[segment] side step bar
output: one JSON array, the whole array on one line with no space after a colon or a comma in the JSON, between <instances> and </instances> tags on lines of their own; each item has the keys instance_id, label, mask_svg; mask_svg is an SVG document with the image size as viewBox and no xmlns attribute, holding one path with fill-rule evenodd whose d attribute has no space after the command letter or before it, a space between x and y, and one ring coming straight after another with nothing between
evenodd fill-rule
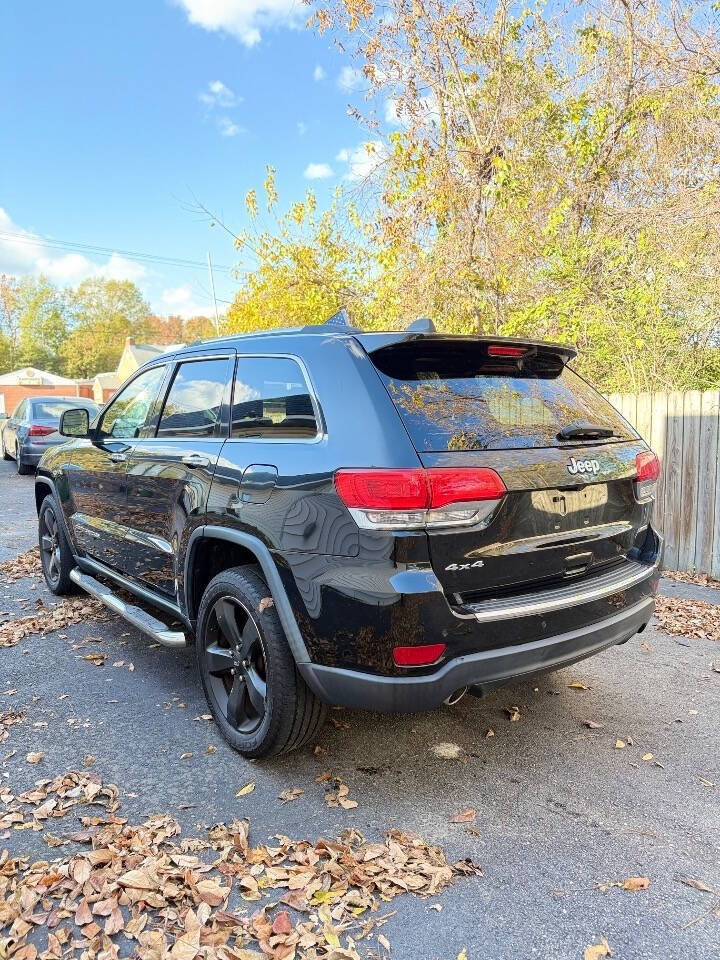
<instances>
[{"instance_id":1,"label":"side step bar","mask_svg":"<svg viewBox=\"0 0 720 960\"><path fill-rule=\"evenodd\" d=\"M89 594L99 600L111 610L122 617L139 630L163 645L169 647L183 647L187 645L187 639L184 633L168 630L165 624L137 606L127 603L113 593L109 587L75 567L70 573L71 580Z\"/></svg>"}]
</instances>

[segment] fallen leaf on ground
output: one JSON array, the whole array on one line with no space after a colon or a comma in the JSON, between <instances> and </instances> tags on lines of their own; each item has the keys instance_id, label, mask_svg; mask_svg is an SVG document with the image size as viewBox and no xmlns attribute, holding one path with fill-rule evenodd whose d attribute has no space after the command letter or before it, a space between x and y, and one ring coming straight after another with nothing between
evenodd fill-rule
<instances>
[{"instance_id":1,"label":"fallen leaf on ground","mask_svg":"<svg viewBox=\"0 0 720 960\"><path fill-rule=\"evenodd\" d=\"M217 748L213 745L211 744L206 748L205 753L209 755L213 755L213 754L217 753Z\"/></svg>"},{"instance_id":2,"label":"fallen leaf on ground","mask_svg":"<svg viewBox=\"0 0 720 960\"><path fill-rule=\"evenodd\" d=\"M587 690L590 688L581 681L574 681L567 685L571 689L583 690Z\"/></svg>"},{"instance_id":3,"label":"fallen leaf on ground","mask_svg":"<svg viewBox=\"0 0 720 960\"><path fill-rule=\"evenodd\" d=\"M520 717L520 712L518 707L514 706L505 708L505 712L507 713L510 722L515 722L519 721Z\"/></svg>"},{"instance_id":4,"label":"fallen leaf on ground","mask_svg":"<svg viewBox=\"0 0 720 960\"><path fill-rule=\"evenodd\" d=\"M85 595L65 599L51 607L45 607L41 612L28 616L8 621L0 625L0 647L11 647L32 634L47 635L67 626L92 620L105 620L105 608L100 602Z\"/></svg>"},{"instance_id":5,"label":"fallen leaf on ground","mask_svg":"<svg viewBox=\"0 0 720 960\"><path fill-rule=\"evenodd\" d=\"M36 752L29 752L26 757L27 763L32 764L36 764L43 760L44 756L44 753L40 751Z\"/></svg>"},{"instance_id":6,"label":"fallen leaf on ground","mask_svg":"<svg viewBox=\"0 0 720 960\"><path fill-rule=\"evenodd\" d=\"M630 876L623 884L623 889L630 891L637 891L646 889L649 887L650 881L648 877L638 876Z\"/></svg>"},{"instance_id":7,"label":"fallen leaf on ground","mask_svg":"<svg viewBox=\"0 0 720 960\"><path fill-rule=\"evenodd\" d=\"M691 877L683 875L680 875L676 878L683 884L703 892L713 893L711 888L703 882Z\"/></svg>"},{"instance_id":8,"label":"fallen leaf on ground","mask_svg":"<svg viewBox=\"0 0 720 960\"><path fill-rule=\"evenodd\" d=\"M390 943L384 935L380 934L378 936L378 941L385 950L389 952L391 951L391 947Z\"/></svg>"},{"instance_id":9,"label":"fallen leaf on ground","mask_svg":"<svg viewBox=\"0 0 720 960\"><path fill-rule=\"evenodd\" d=\"M642 760L645 761L649 761L653 760L653 754L651 753L647 753L642 756Z\"/></svg>"},{"instance_id":10,"label":"fallen leaf on ground","mask_svg":"<svg viewBox=\"0 0 720 960\"><path fill-rule=\"evenodd\" d=\"M303 794L303 790L300 788L289 788L283 791L282 791L278 798L285 804L291 802L299 798Z\"/></svg>"},{"instance_id":11,"label":"fallen leaf on ground","mask_svg":"<svg viewBox=\"0 0 720 960\"><path fill-rule=\"evenodd\" d=\"M191 752L185 752L180 755L180 760L190 759L193 755L193 753Z\"/></svg>"},{"instance_id":12,"label":"fallen leaf on ground","mask_svg":"<svg viewBox=\"0 0 720 960\"><path fill-rule=\"evenodd\" d=\"M245 796L251 793L255 790L256 784L255 782L250 782L238 791L235 796L240 797Z\"/></svg>"},{"instance_id":13,"label":"fallen leaf on ground","mask_svg":"<svg viewBox=\"0 0 720 960\"><path fill-rule=\"evenodd\" d=\"M33 548L19 555L13 560L0 564L0 574L3 575L5 582L12 582L25 578L42 576L42 568L38 546Z\"/></svg>"},{"instance_id":14,"label":"fallen leaf on ground","mask_svg":"<svg viewBox=\"0 0 720 960\"><path fill-rule=\"evenodd\" d=\"M601 958L612 957L612 951L608 942L605 937L602 937L600 944L591 945L585 948L584 955L584 960L603 960Z\"/></svg>"},{"instance_id":15,"label":"fallen leaf on ground","mask_svg":"<svg viewBox=\"0 0 720 960\"><path fill-rule=\"evenodd\" d=\"M705 786L710 788L714 788L715 784L711 781L700 775L697 776L701 784Z\"/></svg>"},{"instance_id":16,"label":"fallen leaf on ground","mask_svg":"<svg viewBox=\"0 0 720 960\"><path fill-rule=\"evenodd\" d=\"M490 738L495 736L495 732L493 728L489 728L485 734L485 738Z\"/></svg>"},{"instance_id":17,"label":"fallen leaf on ground","mask_svg":"<svg viewBox=\"0 0 720 960\"><path fill-rule=\"evenodd\" d=\"M604 724L590 720L584 721L584 725L590 729L604 729Z\"/></svg>"},{"instance_id":18,"label":"fallen leaf on ground","mask_svg":"<svg viewBox=\"0 0 720 960\"><path fill-rule=\"evenodd\" d=\"M617 738L615 746L616 749L623 749L626 747L626 743L622 740Z\"/></svg>"},{"instance_id":19,"label":"fallen leaf on ground","mask_svg":"<svg viewBox=\"0 0 720 960\"><path fill-rule=\"evenodd\" d=\"M677 597L670 597L658 595L656 599L655 616L660 629L673 636L698 638L716 641L720 640L720 605Z\"/></svg>"},{"instance_id":20,"label":"fallen leaf on ground","mask_svg":"<svg viewBox=\"0 0 720 960\"><path fill-rule=\"evenodd\" d=\"M476 809L469 808L454 815L450 820L451 823L457 824L473 822L476 818Z\"/></svg>"}]
</instances>

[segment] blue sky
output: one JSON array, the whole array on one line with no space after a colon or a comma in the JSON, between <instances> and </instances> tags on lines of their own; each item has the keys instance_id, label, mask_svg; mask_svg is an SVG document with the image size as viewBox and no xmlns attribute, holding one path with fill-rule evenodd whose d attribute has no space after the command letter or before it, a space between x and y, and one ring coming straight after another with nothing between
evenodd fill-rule
<instances>
[{"instance_id":1,"label":"blue sky","mask_svg":"<svg viewBox=\"0 0 720 960\"><path fill-rule=\"evenodd\" d=\"M323 203L338 183L352 176L352 155L369 138L346 112L349 102L362 103L357 73L326 36L321 38L303 27L309 9L298 0L76 0L67 3L7 0L0 19L0 83L5 95L0 102L0 273L47 273L59 284L73 284L94 273L135 279L157 312L189 314L211 310L207 270L131 261L115 251L134 251L203 262L208 249L216 265L234 265L238 260L229 238L191 209L194 195L236 229L243 226L244 193L251 187L261 188L266 163L277 167L277 183L283 206L298 198L311 183ZM37 245L28 234L108 248L104 254ZM216 272L217 297L230 301L237 284L227 273Z\"/></svg>"}]
</instances>

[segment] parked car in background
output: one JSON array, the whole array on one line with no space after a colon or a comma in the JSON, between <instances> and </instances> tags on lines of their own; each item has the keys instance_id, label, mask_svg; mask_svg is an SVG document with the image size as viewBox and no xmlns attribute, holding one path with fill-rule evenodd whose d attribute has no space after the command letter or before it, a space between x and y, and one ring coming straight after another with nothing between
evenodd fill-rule
<instances>
[{"instance_id":1,"label":"parked car in background","mask_svg":"<svg viewBox=\"0 0 720 960\"><path fill-rule=\"evenodd\" d=\"M62 437L58 431L61 414L68 409L81 408L87 410L91 421L100 409L99 405L90 400L75 397L35 396L21 401L10 417L0 421L0 453L5 460L15 459L18 473L24 475L34 471L42 455L49 447L66 442L66 438Z\"/></svg>"}]
</instances>

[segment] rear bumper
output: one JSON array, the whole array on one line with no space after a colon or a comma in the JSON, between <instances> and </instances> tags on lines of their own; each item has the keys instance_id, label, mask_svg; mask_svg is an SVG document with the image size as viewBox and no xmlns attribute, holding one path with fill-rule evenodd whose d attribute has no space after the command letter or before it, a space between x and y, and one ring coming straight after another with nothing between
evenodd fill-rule
<instances>
[{"instance_id":1,"label":"rear bumper","mask_svg":"<svg viewBox=\"0 0 720 960\"><path fill-rule=\"evenodd\" d=\"M398 677L380 676L342 668L309 663L298 664L298 668L311 689L326 702L344 707L397 713L416 712L437 708L445 699L464 687L474 687L486 691L519 677L564 667L629 639L648 623L654 611L654 596L650 596L606 619L580 629L530 642L469 654L448 661L432 674Z\"/></svg>"}]
</instances>

